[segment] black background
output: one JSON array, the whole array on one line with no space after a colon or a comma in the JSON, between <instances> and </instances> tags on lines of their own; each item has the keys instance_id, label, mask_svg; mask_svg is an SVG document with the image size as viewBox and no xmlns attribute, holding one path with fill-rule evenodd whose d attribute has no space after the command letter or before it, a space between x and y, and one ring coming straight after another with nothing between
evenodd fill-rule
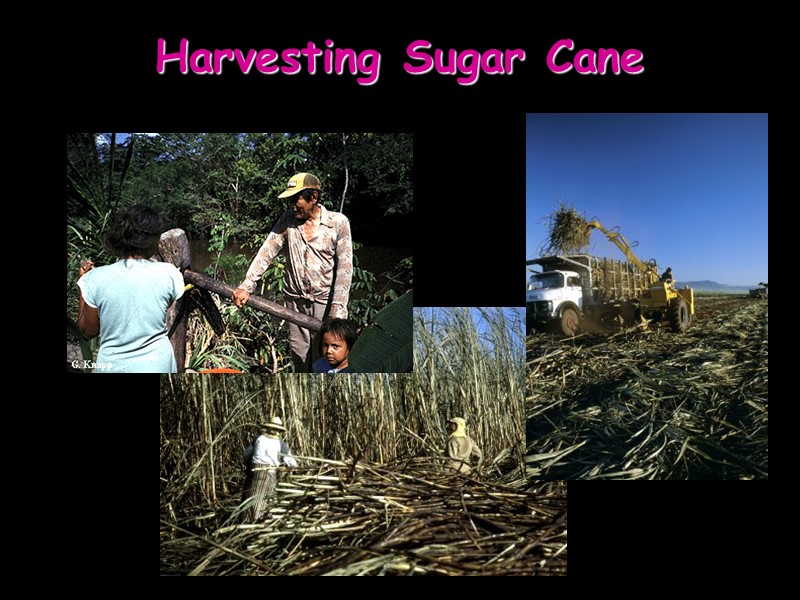
<instances>
[{"instance_id":1,"label":"black background","mask_svg":"<svg viewBox=\"0 0 800 600\"><path fill-rule=\"evenodd\" d=\"M607 25L585 14L581 25L568 6L557 19L503 12L501 5L484 7L469 26L429 15L364 15L358 19L340 14L335 20L297 10L244 11L222 16L211 10L199 25L152 15L134 15L124 22L70 29L59 49L59 109L66 131L411 131L415 134L414 225L407 238L414 249L415 303L419 306L523 306L522 275L525 241L525 116L527 112L768 112L774 86L767 69L769 32L752 14L731 25L685 17L658 17L624 25L607 13ZM715 577L715 568L745 566L749 575L769 564L769 554L759 542L767 484L699 483L615 484L580 481L569 485L569 575L594 580L627 582L643 575ZM128 522L125 539L138 538L154 522L155 403L159 388L159 376L78 377L68 376L66 394L80 398L79 409L70 408L68 417L79 420L76 446L93 454L111 436L124 442L111 455L123 464L124 477L117 473L98 485L97 471L90 469L90 487L96 488L83 505L93 517ZM163 76L156 73L156 40L166 38L169 51L175 51L182 37L190 40L190 51L201 48L281 49L332 39L338 48L375 49L381 53L380 79L372 86L359 86L354 75L242 75L232 62L221 75L180 75L172 62ZM513 75L482 76L474 86L460 86L453 77L431 73L414 77L403 70L408 43L420 38L441 49L525 49L526 61L516 62ZM643 51L643 75L554 75L544 62L552 44L568 37L580 48L635 48ZM114 530L101 534L122 560L154 562L144 551L134 555ZM56 176L55 193L62 189Z\"/></svg>"}]
</instances>

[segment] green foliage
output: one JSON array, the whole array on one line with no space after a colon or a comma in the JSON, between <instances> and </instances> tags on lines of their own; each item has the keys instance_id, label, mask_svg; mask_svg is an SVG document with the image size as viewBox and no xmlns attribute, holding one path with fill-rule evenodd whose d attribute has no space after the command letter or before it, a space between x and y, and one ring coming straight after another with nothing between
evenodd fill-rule
<instances>
[{"instance_id":1,"label":"green foliage","mask_svg":"<svg viewBox=\"0 0 800 600\"><path fill-rule=\"evenodd\" d=\"M190 357L189 369L198 371L211 368L232 368L244 371L248 369L248 363L236 338L228 335L222 336L227 339L215 341L213 332L207 323L200 327L199 332L195 337L195 346ZM195 318L194 313L191 318Z\"/></svg>"},{"instance_id":2,"label":"green foliage","mask_svg":"<svg viewBox=\"0 0 800 600\"><path fill-rule=\"evenodd\" d=\"M383 274L388 281L382 293L385 293L392 301L396 296L395 288L406 289L413 287L413 257L405 257L391 270Z\"/></svg>"},{"instance_id":3,"label":"green foliage","mask_svg":"<svg viewBox=\"0 0 800 600\"><path fill-rule=\"evenodd\" d=\"M239 342L241 349L241 355L245 357L249 366L247 370L252 373L272 373L291 369L291 357L288 338L281 320L265 313L249 309L237 309L229 302L221 311L228 327L228 334Z\"/></svg>"},{"instance_id":4,"label":"green foliage","mask_svg":"<svg viewBox=\"0 0 800 600\"><path fill-rule=\"evenodd\" d=\"M93 352L93 341L85 337L75 321L67 315L67 331L69 336L78 342L81 351L81 355L84 360L92 360L94 355Z\"/></svg>"},{"instance_id":5,"label":"green foliage","mask_svg":"<svg viewBox=\"0 0 800 600\"><path fill-rule=\"evenodd\" d=\"M349 356L349 364L354 372L365 373L402 373L411 371L413 362L413 292L409 291L377 313L373 322L362 330Z\"/></svg>"},{"instance_id":6,"label":"green foliage","mask_svg":"<svg viewBox=\"0 0 800 600\"><path fill-rule=\"evenodd\" d=\"M348 317L360 325L367 325L373 317L376 311L380 309L383 305L378 298L373 295L376 278L373 273L362 268L358 267L358 258L356 251L362 246L358 243L353 241L353 270L352 281L350 291L351 296L348 305ZM360 295L358 292L364 292Z\"/></svg>"},{"instance_id":7,"label":"green foliage","mask_svg":"<svg viewBox=\"0 0 800 600\"><path fill-rule=\"evenodd\" d=\"M205 269L207 275L223 281L239 281L243 280L250 262L246 255L226 253L231 237L231 233L238 228L229 215L221 214L217 223L212 228L208 243L208 251L215 254L213 263Z\"/></svg>"},{"instance_id":8,"label":"green foliage","mask_svg":"<svg viewBox=\"0 0 800 600\"><path fill-rule=\"evenodd\" d=\"M90 259L98 266L112 262L117 259L105 250L102 239L105 231L119 202L119 192L125 180L132 154L133 140L119 171L114 171L115 139L113 133L108 146L99 146L93 133L67 134L66 144L67 158L67 253L66 257L67 311L68 324L77 320L77 310L79 299L79 291L76 285L80 260ZM89 342L68 325L67 332L67 342L80 344L84 355L97 347L97 340Z\"/></svg>"},{"instance_id":9,"label":"green foliage","mask_svg":"<svg viewBox=\"0 0 800 600\"><path fill-rule=\"evenodd\" d=\"M403 259L391 270L380 275L386 280L385 285L375 293L374 287L378 280L373 273L356 267L357 260L354 256L354 273L351 291L366 290L369 294L365 297L356 299L351 297L348 307L349 318L362 326L369 324L375 319L378 312L407 291L413 288L413 259L409 257Z\"/></svg>"},{"instance_id":10,"label":"green foliage","mask_svg":"<svg viewBox=\"0 0 800 600\"><path fill-rule=\"evenodd\" d=\"M104 264L110 258L103 247L102 237L112 213L112 204L109 200L110 185L106 177L106 173L101 164L94 134L69 134L67 138L67 214L68 276L72 273L72 280L77 279L74 275L80 260L90 258L98 264Z\"/></svg>"}]
</instances>

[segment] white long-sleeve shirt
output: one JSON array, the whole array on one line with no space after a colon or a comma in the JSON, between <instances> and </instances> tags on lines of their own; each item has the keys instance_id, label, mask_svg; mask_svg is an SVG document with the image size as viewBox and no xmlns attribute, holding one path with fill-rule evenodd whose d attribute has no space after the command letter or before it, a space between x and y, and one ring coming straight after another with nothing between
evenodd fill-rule
<instances>
[{"instance_id":1,"label":"white long-sleeve shirt","mask_svg":"<svg viewBox=\"0 0 800 600\"><path fill-rule=\"evenodd\" d=\"M253 458L254 465L260 465L279 466L282 460L285 465L291 467L297 467L297 463L286 443L278 439L262 435L257 438Z\"/></svg>"}]
</instances>

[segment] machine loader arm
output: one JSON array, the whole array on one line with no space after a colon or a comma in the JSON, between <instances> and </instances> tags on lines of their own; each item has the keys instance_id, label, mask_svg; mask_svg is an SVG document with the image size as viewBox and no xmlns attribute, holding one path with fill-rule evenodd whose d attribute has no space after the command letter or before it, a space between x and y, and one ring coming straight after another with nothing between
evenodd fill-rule
<instances>
[{"instance_id":1,"label":"machine loader arm","mask_svg":"<svg viewBox=\"0 0 800 600\"><path fill-rule=\"evenodd\" d=\"M608 239L619 248L629 262L635 265L650 279L649 283L656 283L660 278L656 266L651 263L646 263L640 260L634 253L631 246L619 231L610 231L600 224L597 220L587 222L587 227L600 230Z\"/></svg>"}]
</instances>

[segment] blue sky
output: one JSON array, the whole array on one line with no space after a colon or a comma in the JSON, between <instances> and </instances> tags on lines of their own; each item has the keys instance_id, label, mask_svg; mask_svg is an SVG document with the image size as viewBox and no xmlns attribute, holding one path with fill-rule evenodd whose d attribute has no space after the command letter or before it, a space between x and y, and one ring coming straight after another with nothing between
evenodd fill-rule
<instances>
[{"instance_id":1,"label":"blue sky","mask_svg":"<svg viewBox=\"0 0 800 600\"><path fill-rule=\"evenodd\" d=\"M502 311L510 325L514 325L518 327L513 336L519 344L520 352L523 352L525 338L523 330L524 329L525 307L489 307L486 309L493 317L498 309ZM475 322L479 334L488 342L492 338L490 325L486 320L479 309L475 307L469 307L470 312ZM430 310L447 313L453 309L446 307L415 307L415 311L425 311L426 317L430 317ZM442 319L441 314L436 319Z\"/></svg>"},{"instance_id":2,"label":"blue sky","mask_svg":"<svg viewBox=\"0 0 800 600\"><path fill-rule=\"evenodd\" d=\"M508 320L512 323L514 322L515 318L520 326L524 328L524 308L518 307L502 307L500 309ZM472 314L475 319L479 333L483 333L488 334L490 330L490 326L479 310L477 308L471 307L470 309ZM519 331L519 336L520 342L524 342L523 335L523 331ZM488 308L490 314L498 308Z\"/></svg>"},{"instance_id":3,"label":"blue sky","mask_svg":"<svg viewBox=\"0 0 800 600\"><path fill-rule=\"evenodd\" d=\"M122 144L126 143L128 139L132 135L129 133L116 133L116 144ZM109 144L111 135L110 133L98 134L97 141L98 144ZM158 133L138 133L135 135L142 135L150 137L158 136Z\"/></svg>"},{"instance_id":4,"label":"blue sky","mask_svg":"<svg viewBox=\"0 0 800 600\"><path fill-rule=\"evenodd\" d=\"M616 226L629 243L640 242L634 250L641 260L655 258L661 270L670 265L678 281L712 280L724 284L749 286L767 280L768 212L768 114L646 114L642 113L624 114L531 114L527 115L526 150L526 258L534 258L548 235L547 218L563 201L588 218L595 218L608 229ZM623 258L621 252L598 231L594 231L589 252L602 256Z\"/></svg>"}]
</instances>

